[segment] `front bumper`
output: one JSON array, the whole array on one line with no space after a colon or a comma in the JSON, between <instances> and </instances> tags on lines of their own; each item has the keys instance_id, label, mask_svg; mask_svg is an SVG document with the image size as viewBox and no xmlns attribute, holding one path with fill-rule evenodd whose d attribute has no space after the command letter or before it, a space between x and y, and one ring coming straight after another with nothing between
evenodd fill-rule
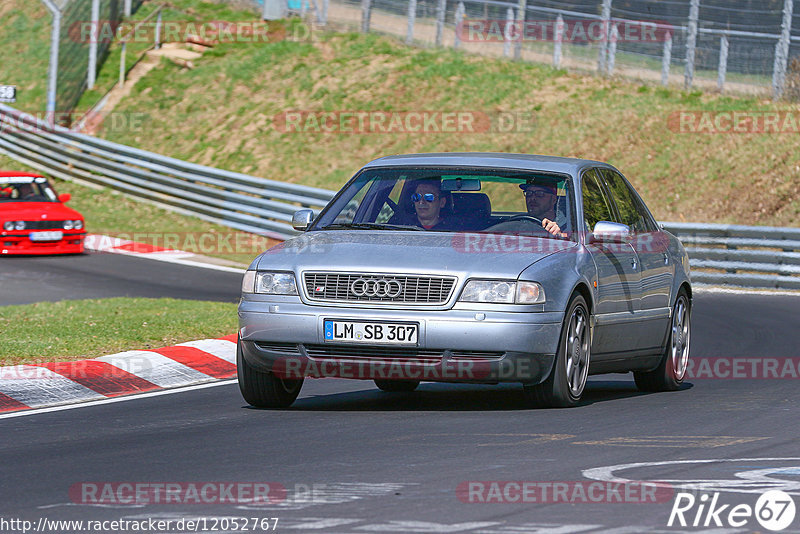
<instances>
[{"instance_id":1,"label":"front bumper","mask_svg":"<svg viewBox=\"0 0 800 534\"><path fill-rule=\"evenodd\" d=\"M239 305L239 332L242 355L248 364L262 371L273 372L286 378L297 378L301 376L367 379L401 379L446 382L471 382L486 383L507 382L538 383L546 379L552 367L560 336L563 313L530 313L468 309L434 310L382 309L307 305L296 299L284 298L273 301L254 301L244 298ZM416 346L377 345L331 343L324 341L324 319L358 320L419 323L419 339Z\"/></svg>"},{"instance_id":2,"label":"front bumper","mask_svg":"<svg viewBox=\"0 0 800 534\"><path fill-rule=\"evenodd\" d=\"M36 255L59 254L76 254L84 252L84 240L87 232L81 231L79 232L63 233L63 237L59 240L55 241L32 241L30 238L30 233L20 233L22 232L0 234L0 255Z\"/></svg>"}]
</instances>

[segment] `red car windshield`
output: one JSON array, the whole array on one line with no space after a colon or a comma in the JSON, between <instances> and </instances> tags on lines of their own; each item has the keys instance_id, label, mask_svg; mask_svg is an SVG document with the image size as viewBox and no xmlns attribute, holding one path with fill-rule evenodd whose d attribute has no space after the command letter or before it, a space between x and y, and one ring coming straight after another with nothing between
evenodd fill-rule
<instances>
[{"instance_id":1,"label":"red car windshield","mask_svg":"<svg viewBox=\"0 0 800 534\"><path fill-rule=\"evenodd\" d=\"M58 200L56 193L45 178L37 177L0 177L0 202L10 201L19 202L57 202Z\"/></svg>"}]
</instances>

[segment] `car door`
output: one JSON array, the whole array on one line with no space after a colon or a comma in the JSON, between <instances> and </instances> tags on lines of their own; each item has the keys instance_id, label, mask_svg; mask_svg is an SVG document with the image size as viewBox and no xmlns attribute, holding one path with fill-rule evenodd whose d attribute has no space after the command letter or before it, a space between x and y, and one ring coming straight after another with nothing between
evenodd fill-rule
<instances>
[{"instance_id":1,"label":"car door","mask_svg":"<svg viewBox=\"0 0 800 534\"><path fill-rule=\"evenodd\" d=\"M640 264L641 282L641 310L638 321L641 334L641 344L643 349L660 347L665 333L670 311L669 297L675 269L670 263L667 247L667 237L656 224L639 197L624 177L611 169L601 169L601 174L615 205L620 222L631 228L631 244L635 250Z\"/></svg>"},{"instance_id":2,"label":"car door","mask_svg":"<svg viewBox=\"0 0 800 534\"><path fill-rule=\"evenodd\" d=\"M597 270L597 282L595 300L595 327L592 349L593 359L598 361L610 358L612 353L626 352L637 348L632 341L629 326L640 309L641 291L637 256L633 247L626 241L616 242L604 241L588 243L586 238L586 247L593 259ZM596 169L589 169L582 174L582 207L583 225L588 236L598 221L618 222L613 205L604 184Z\"/></svg>"}]
</instances>

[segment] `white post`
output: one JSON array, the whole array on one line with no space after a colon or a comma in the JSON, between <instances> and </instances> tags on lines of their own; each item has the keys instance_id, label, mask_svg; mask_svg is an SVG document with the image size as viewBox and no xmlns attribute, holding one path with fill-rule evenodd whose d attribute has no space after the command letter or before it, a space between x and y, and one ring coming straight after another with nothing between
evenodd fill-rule
<instances>
[{"instance_id":1,"label":"white post","mask_svg":"<svg viewBox=\"0 0 800 534\"><path fill-rule=\"evenodd\" d=\"M772 84L773 88L773 99L780 99L784 90L790 43L793 11L793 0L784 0L783 18L781 28L781 36L776 45Z\"/></svg>"},{"instance_id":2,"label":"white post","mask_svg":"<svg viewBox=\"0 0 800 534\"><path fill-rule=\"evenodd\" d=\"M509 7L506 14L506 23L504 29L503 57L510 57L511 53L511 45L512 35L514 32L513 26L514 24L514 14L513 10Z\"/></svg>"},{"instance_id":3,"label":"white post","mask_svg":"<svg viewBox=\"0 0 800 534\"><path fill-rule=\"evenodd\" d=\"M670 66L671 62L672 42L672 33L666 32L663 49L662 62L661 81L662 85L667 86L669 81Z\"/></svg>"},{"instance_id":4,"label":"white post","mask_svg":"<svg viewBox=\"0 0 800 534\"><path fill-rule=\"evenodd\" d=\"M413 41L414 27L417 5L417 0L409 0L408 11L408 19L407 26L406 43L411 45Z\"/></svg>"},{"instance_id":5,"label":"white post","mask_svg":"<svg viewBox=\"0 0 800 534\"><path fill-rule=\"evenodd\" d=\"M126 17L130 17L132 13L132 4L131 6L132 1L130 0L124 0L124 16Z\"/></svg>"},{"instance_id":6,"label":"white post","mask_svg":"<svg viewBox=\"0 0 800 534\"><path fill-rule=\"evenodd\" d=\"M611 31L607 64L607 74L612 75L614 70L617 42L619 36L618 29L616 23L612 27Z\"/></svg>"},{"instance_id":7,"label":"white post","mask_svg":"<svg viewBox=\"0 0 800 534\"><path fill-rule=\"evenodd\" d=\"M463 21L465 14L465 7L463 2L459 2L456 10L455 17L455 25L454 48L457 49L460 47L461 41L461 34L463 30Z\"/></svg>"},{"instance_id":8,"label":"white post","mask_svg":"<svg viewBox=\"0 0 800 534\"><path fill-rule=\"evenodd\" d=\"M369 33L370 26L371 10L371 0L362 0L361 5L362 16L361 25L361 33Z\"/></svg>"},{"instance_id":9,"label":"white post","mask_svg":"<svg viewBox=\"0 0 800 534\"><path fill-rule=\"evenodd\" d=\"M119 86L121 87L124 85L126 73L126 50L127 40L122 41L121 48L120 65L119 74Z\"/></svg>"},{"instance_id":10,"label":"white post","mask_svg":"<svg viewBox=\"0 0 800 534\"><path fill-rule=\"evenodd\" d=\"M723 93L726 76L729 45L727 35L723 35L720 40L720 46L718 70L718 90Z\"/></svg>"},{"instance_id":11,"label":"white post","mask_svg":"<svg viewBox=\"0 0 800 534\"><path fill-rule=\"evenodd\" d=\"M687 91L691 89L693 83L697 30L697 26L699 14L699 0L691 0L688 24L688 33L686 45L686 65L684 79L684 86Z\"/></svg>"},{"instance_id":12,"label":"white post","mask_svg":"<svg viewBox=\"0 0 800 534\"><path fill-rule=\"evenodd\" d=\"M599 47L597 69L601 74L605 74L607 71L607 63L608 43L610 35L610 29L609 27L611 15L611 8L612 0L603 0L601 15L603 37Z\"/></svg>"},{"instance_id":13,"label":"white post","mask_svg":"<svg viewBox=\"0 0 800 534\"><path fill-rule=\"evenodd\" d=\"M91 30L89 48L87 83L88 89L93 89L96 81L97 67L98 40L100 35L99 23L100 4L99 0L92 0L91 9Z\"/></svg>"},{"instance_id":14,"label":"white post","mask_svg":"<svg viewBox=\"0 0 800 534\"><path fill-rule=\"evenodd\" d=\"M446 0L439 0L437 4L436 12L435 37L435 43L437 46L441 46L443 38L444 22L445 18L446 4Z\"/></svg>"},{"instance_id":15,"label":"white post","mask_svg":"<svg viewBox=\"0 0 800 534\"><path fill-rule=\"evenodd\" d=\"M59 62L59 53L61 21L61 12L52 0L41 0L51 13L53 18L51 33L51 42L48 75L48 81L46 111L48 121L52 127L55 123L56 102L57 88L57 81Z\"/></svg>"},{"instance_id":16,"label":"white post","mask_svg":"<svg viewBox=\"0 0 800 534\"><path fill-rule=\"evenodd\" d=\"M524 31L526 16L526 0L519 0L517 15L517 26L515 34L516 39L515 42L514 57L517 61L521 59L523 38L525 31Z\"/></svg>"},{"instance_id":17,"label":"white post","mask_svg":"<svg viewBox=\"0 0 800 534\"><path fill-rule=\"evenodd\" d=\"M559 13L556 20L554 38L553 66L557 69L560 68L562 56L562 47L564 28L564 23L562 15Z\"/></svg>"},{"instance_id":18,"label":"white post","mask_svg":"<svg viewBox=\"0 0 800 534\"><path fill-rule=\"evenodd\" d=\"M161 39L162 17L162 13L161 9L159 9L157 17L155 32L155 37L154 48L157 50L161 48Z\"/></svg>"},{"instance_id":19,"label":"white post","mask_svg":"<svg viewBox=\"0 0 800 534\"><path fill-rule=\"evenodd\" d=\"M321 26L326 26L328 19L328 14L329 0L322 0L321 4L322 4L319 22Z\"/></svg>"}]
</instances>

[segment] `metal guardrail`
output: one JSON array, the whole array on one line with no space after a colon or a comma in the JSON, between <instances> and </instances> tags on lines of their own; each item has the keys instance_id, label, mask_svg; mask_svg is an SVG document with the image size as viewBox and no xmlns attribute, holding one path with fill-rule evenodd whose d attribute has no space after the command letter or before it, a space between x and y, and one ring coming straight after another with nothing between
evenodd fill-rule
<instances>
[{"instance_id":1,"label":"metal guardrail","mask_svg":"<svg viewBox=\"0 0 800 534\"><path fill-rule=\"evenodd\" d=\"M260 178L191 163L118 144L49 124L35 117L0 104L0 151L30 166L62 179L82 181L104 186L167 206L171 209L230 227L271 237L286 238L297 234L290 225L293 213L302 207L317 209L324 207L334 195L332 191Z\"/></svg>"},{"instance_id":2,"label":"metal guardrail","mask_svg":"<svg viewBox=\"0 0 800 534\"><path fill-rule=\"evenodd\" d=\"M187 162L77 133L61 127L52 127L43 121L0 103L0 151L30 166L62 179L88 182L104 186L166 206L171 209L237 229L283 239L296 235L290 224L293 213L300 208L323 208L334 195L333 191L264 179ZM682 240L690 257L693 281L702 284L727 285L757 288L800 289L800 228L760 227L714 224L680 223L664 223L664 228Z\"/></svg>"},{"instance_id":3,"label":"metal guardrail","mask_svg":"<svg viewBox=\"0 0 800 534\"><path fill-rule=\"evenodd\" d=\"M677 236L683 243L689 255L693 282L705 284L738 286L754 288L800 289L800 228L741 226L737 225L684 223L664 223L664 228Z\"/></svg>"}]
</instances>

